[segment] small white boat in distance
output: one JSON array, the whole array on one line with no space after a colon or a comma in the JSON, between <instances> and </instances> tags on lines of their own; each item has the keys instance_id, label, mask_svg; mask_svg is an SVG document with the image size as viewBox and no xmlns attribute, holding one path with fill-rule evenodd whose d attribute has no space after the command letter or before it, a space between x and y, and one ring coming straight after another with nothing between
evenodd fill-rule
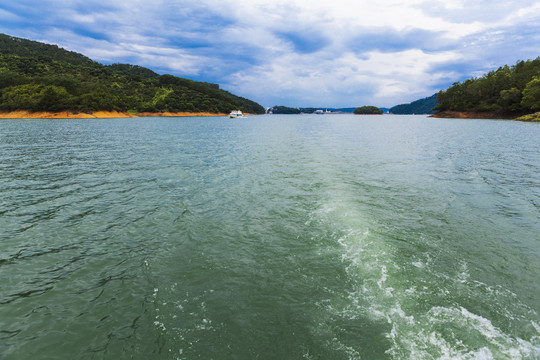
<instances>
[{"instance_id":1,"label":"small white boat in distance","mask_svg":"<svg viewBox=\"0 0 540 360\"><path fill-rule=\"evenodd\" d=\"M239 118L244 117L243 113L239 110L234 110L229 114L229 118Z\"/></svg>"}]
</instances>

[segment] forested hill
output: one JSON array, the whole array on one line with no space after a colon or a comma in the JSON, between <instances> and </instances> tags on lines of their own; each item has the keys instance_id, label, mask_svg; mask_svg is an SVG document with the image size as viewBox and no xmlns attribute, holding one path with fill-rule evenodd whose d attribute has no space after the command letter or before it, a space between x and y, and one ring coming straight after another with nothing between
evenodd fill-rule
<instances>
[{"instance_id":1,"label":"forested hill","mask_svg":"<svg viewBox=\"0 0 540 360\"><path fill-rule=\"evenodd\" d=\"M0 110L8 111L19 110L42 111L68 111L90 112L103 110L112 111L149 112L198 112L227 113L236 108L246 113L264 114L264 108L255 102L232 94L219 88L217 84L194 81L170 75L159 75L149 69L135 65L123 64L103 65L77 53L65 50L56 46L0 34Z\"/></svg>"},{"instance_id":2,"label":"forested hill","mask_svg":"<svg viewBox=\"0 0 540 360\"><path fill-rule=\"evenodd\" d=\"M414 101L408 104L403 104L397 105L391 108L389 112L393 114L433 114L434 112L433 108L437 105L437 93L429 97Z\"/></svg>"},{"instance_id":3,"label":"forested hill","mask_svg":"<svg viewBox=\"0 0 540 360\"><path fill-rule=\"evenodd\" d=\"M501 112L518 114L523 113L530 113L540 110L540 57L534 60L520 61L512 66L505 65L495 71L491 71L481 77L455 83L446 90L439 92L437 96L438 104L434 110L441 111L488 112Z\"/></svg>"}]
</instances>

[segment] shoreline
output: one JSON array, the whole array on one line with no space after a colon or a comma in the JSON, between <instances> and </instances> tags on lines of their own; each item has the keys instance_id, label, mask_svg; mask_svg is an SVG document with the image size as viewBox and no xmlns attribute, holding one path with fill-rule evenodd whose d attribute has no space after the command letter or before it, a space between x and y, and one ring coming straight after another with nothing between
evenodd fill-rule
<instances>
[{"instance_id":1,"label":"shoreline","mask_svg":"<svg viewBox=\"0 0 540 360\"><path fill-rule=\"evenodd\" d=\"M444 111L430 115L429 117L440 118L448 118L471 119L516 119L521 114L513 114L507 113L500 111L488 111L484 112L476 111L452 111L448 110Z\"/></svg>"},{"instance_id":2,"label":"shoreline","mask_svg":"<svg viewBox=\"0 0 540 360\"><path fill-rule=\"evenodd\" d=\"M222 116L226 116L229 114L221 113L216 113L202 112L198 113L184 112L172 112L154 113L146 112L133 114L128 112L110 111L99 111L88 113L68 111L54 112L39 111L35 112L24 110L17 110L15 111L0 111L0 119L85 119L108 118L126 118L149 117L191 117Z\"/></svg>"},{"instance_id":3,"label":"shoreline","mask_svg":"<svg viewBox=\"0 0 540 360\"><path fill-rule=\"evenodd\" d=\"M532 122L540 122L540 112L536 112L536 113L529 114L516 118L515 120L519 121Z\"/></svg>"},{"instance_id":4,"label":"shoreline","mask_svg":"<svg viewBox=\"0 0 540 360\"><path fill-rule=\"evenodd\" d=\"M471 119L500 119L520 121L531 122L540 122L540 112L526 114L522 113L510 113L499 111L484 112L468 111L445 111L436 113L429 116L429 117L440 118L448 118Z\"/></svg>"}]
</instances>

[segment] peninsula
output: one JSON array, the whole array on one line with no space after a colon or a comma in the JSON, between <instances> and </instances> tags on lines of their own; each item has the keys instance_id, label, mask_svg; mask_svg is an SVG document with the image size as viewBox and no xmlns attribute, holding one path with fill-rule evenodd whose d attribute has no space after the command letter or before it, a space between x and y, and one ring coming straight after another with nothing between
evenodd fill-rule
<instances>
[{"instance_id":1,"label":"peninsula","mask_svg":"<svg viewBox=\"0 0 540 360\"><path fill-rule=\"evenodd\" d=\"M226 116L226 113L196 112L146 112L136 113L117 111L101 111L87 112L65 111L54 112L50 111L39 111L17 110L15 111L0 111L0 119L38 119L36 118L51 119L86 118L123 118L146 117L168 117L219 116Z\"/></svg>"},{"instance_id":2,"label":"peninsula","mask_svg":"<svg viewBox=\"0 0 540 360\"><path fill-rule=\"evenodd\" d=\"M432 117L467 118L510 118L519 120L532 119L538 119L538 116L530 116L525 118L521 116L532 114L540 110L540 56L534 60L520 61L512 66L505 65L478 78L469 79L463 82L457 82L447 89L440 91L437 95L437 106L433 109L438 112Z\"/></svg>"},{"instance_id":3,"label":"peninsula","mask_svg":"<svg viewBox=\"0 0 540 360\"><path fill-rule=\"evenodd\" d=\"M83 55L60 48L56 46L0 34L0 118L87 118L106 117L224 115L235 109L248 114L264 114L265 110L262 106L251 100L237 96L220 88L218 84L195 81L170 75L160 75L149 69L137 65L123 64L104 65L94 61Z\"/></svg>"}]
</instances>

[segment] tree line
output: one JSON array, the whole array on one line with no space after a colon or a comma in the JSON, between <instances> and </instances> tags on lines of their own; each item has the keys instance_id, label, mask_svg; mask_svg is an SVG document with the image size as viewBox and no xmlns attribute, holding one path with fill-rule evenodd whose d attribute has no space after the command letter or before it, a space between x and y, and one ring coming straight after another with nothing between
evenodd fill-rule
<instances>
[{"instance_id":1,"label":"tree line","mask_svg":"<svg viewBox=\"0 0 540 360\"><path fill-rule=\"evenodd\" d=\"M264 114L264 108L251 100L234 95L219 88L217 84L199 82L170 75L160 75L149 69L135 65L125 64L102 65L80 54L64 50L54 45L50 45L0 34L0 110L61 111L91 112L99 110L141 112L200 112L227 113L234 109L239 109L246 113Z\"/></svg>"},{"instance_id":2,"label":"tree line","mask_svg":"<svg viewBox=\"0 0 540 360\"><path fill-rule=\"evenodd\" d=\"M354 114L361 115L378 115L383 114L383 110L375 106L363 106L356 108L353 112Z\"/></svg>"},{"instance_id":3,"label":"tree line","mask_svg":"<svg viewBox=\"0 0 540 360\"><path fill-rule=\"evenodd\" d=\"M506 65L488 73L481 77L469 79L462 82L457 82L447 89L440 91L437 95L437 105L433 110L440 111L499 111L518 114L540 111L540 57L534 60L520 61L512 66Z\"/></svg>"}]
</instances>

